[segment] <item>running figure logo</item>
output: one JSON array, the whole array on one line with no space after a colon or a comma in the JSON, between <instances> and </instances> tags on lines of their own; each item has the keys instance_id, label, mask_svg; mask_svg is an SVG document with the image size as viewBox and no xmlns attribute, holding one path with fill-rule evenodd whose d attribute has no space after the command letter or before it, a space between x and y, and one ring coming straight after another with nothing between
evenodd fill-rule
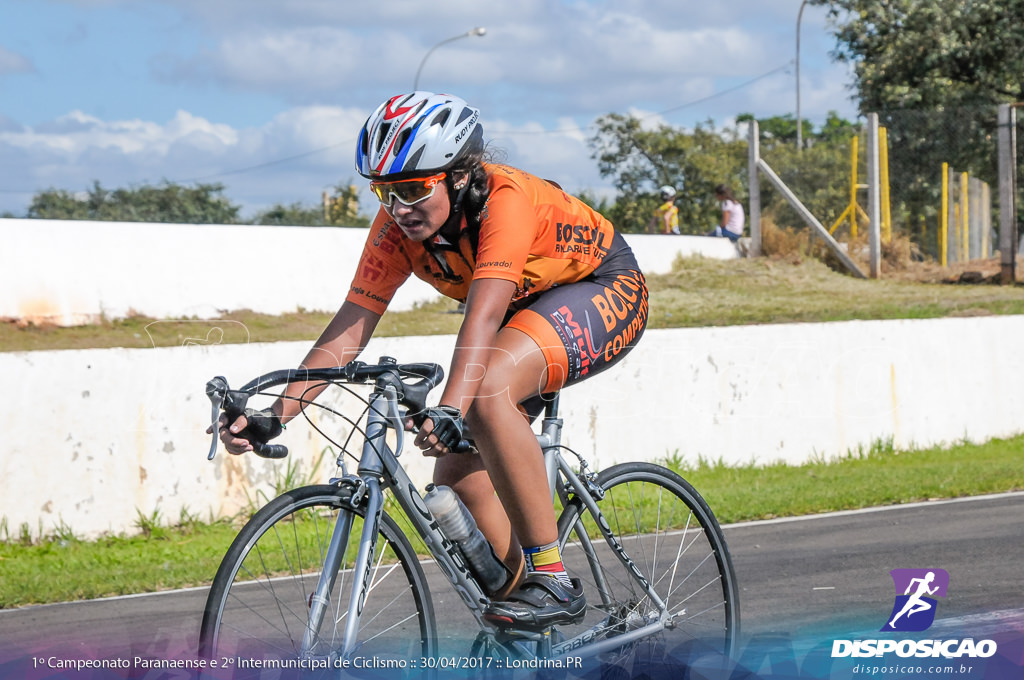
<instances>
[{"instance_id":1,"label":"running figure logo","mask_svg":"<svg viewBox=\"0 0 1024 680\"><path fill-rule=\"evenodd\" d=\"M885 631L916 632L923 631L931 626L935 618L937 603L935 597L945 597L949 582L949 574L944 569L895 569L890 572L894 582L896 593L895 602L888 623L880 630Z\"/></svg>"}]
</instances>

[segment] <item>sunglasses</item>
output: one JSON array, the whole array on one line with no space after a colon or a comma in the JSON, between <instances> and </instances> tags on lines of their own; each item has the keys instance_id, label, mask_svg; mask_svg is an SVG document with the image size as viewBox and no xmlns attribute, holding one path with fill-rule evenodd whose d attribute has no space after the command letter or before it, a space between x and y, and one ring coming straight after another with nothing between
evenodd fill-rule
<instances>
[{"instance_id":1,"label":"sunglasses","mask_svg":"<svg viewBox=\"0 0 1024 680\"><path fill-rule=\"evenodd\" d=\"M427 177L407 179L395 181L370 181L369 188L384 207L391 207L395 198L406 206L410 206L430 198L434 193L439 182L445 178L446 172Z\"/></svg>"}]
</instances>

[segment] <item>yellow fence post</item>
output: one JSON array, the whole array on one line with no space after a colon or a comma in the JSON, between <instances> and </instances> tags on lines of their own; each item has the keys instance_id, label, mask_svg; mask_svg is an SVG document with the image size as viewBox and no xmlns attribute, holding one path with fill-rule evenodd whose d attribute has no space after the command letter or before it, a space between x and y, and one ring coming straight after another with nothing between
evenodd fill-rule
<instances>
[{"instance_id":1,"label":"yellow fence post","mask_svg":"<svg viewBox=\"0 0 1024 680\"><path fill-rule=\"evenodd\" d=\"M881 194L881 233L883 241L890 242L892 237L889 176L887 131L885 127L879 127L879 155Z\"/></svg>"},{"instance_id":2,"label":"yellow fence post","mask_svg":"<svg viewBox=\"0 0 1024 680\"><path fill-rule=\"evenodd\" d=\"M857 204L857 181L858 177L857 173L859 149L859 135L854 135L851 144L851 189L850 204L851 208L850 213L850 236L851 240L857 238L857 217L856 210L851 207Z\"/></svg>"}]
</instances>

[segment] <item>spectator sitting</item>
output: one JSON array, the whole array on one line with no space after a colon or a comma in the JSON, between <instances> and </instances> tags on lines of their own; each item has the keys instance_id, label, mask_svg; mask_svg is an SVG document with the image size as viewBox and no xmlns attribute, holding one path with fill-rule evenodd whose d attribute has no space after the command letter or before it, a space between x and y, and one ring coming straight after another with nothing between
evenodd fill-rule
<instances>
[{"instance_id":1,"label":"spectator sitting","mask_svg":"<svg viewBox=\"0 0 1024 680\"><path fill-rule=\"evenodd\" d=\"M719 184L714 191L715 197L719 201L722 212L721 223L706 235L718 237L726 237L735 243L743 234L745 219L743 208L736 200L731 189L723 184Z\"/></svg>"}]
</instances>

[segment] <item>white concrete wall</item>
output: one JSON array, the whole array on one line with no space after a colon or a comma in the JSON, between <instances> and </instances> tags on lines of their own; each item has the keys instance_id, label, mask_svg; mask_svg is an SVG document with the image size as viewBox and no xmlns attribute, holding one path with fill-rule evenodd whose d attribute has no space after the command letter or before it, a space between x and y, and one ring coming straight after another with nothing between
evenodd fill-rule
<instances>
[{"instance_id":1,"label":"white concrete wall","mask_svg":"<svg viewBox=\"0 0 1024 680\"><path fill-rule=\"evenodd\" d=\"M139 314L154 318L215 318L223 311L246 309L269 314L292 313L298 309L334 311L344 298L367 233L366 229L201 225L0 219L0 317L72 325ZM677 255L701 254L717 258L736 258L736 248L727 240L697 237L630 235L629 239L645 272L667 272ZM392 309L408 309L418 302L437 299L437 291L414 277L397 293Z\"/></svg>"},{"instance_id":2,"label":"white concrete wall","mask_svg":"<svg viewBox=\"0 0 1024 680\"><path fill-rule=\"evenodd\" d=\"M1024 335L1024 316L985 318L777 325L648 331L638 348L619 367L564 392L565 440L599 467L631 459L658 459L674 452L693 462L699 455L731 464L783 460L796 464L814 455L835 456L890 436L901 447L1014 435L1024 429L1024 392L1019 387L1024 361L1011 339ZM182 507L206 517L235 512L250 497L268 493L275 474L280 475L288 463L219 454L215 462L207 462L209 405L203 391L206 380L220 373L236 386L263 372L296 364L308 343L291 343L15 353L0 354L4 390L0 402L0 512L12 534L25 522L34 533L51 531L62 522L80 534L131 531L138 511L177 520ZM404 361L436 361L447 367L453 344L452 336L374 339L364 359L390 354ZM329 460L315 470L312 463L324 443L306 424L296 421L283 436L302 472L323 481L334 472ZM421 485L428 480L430 463L411 451L404 459Z\"/></svg>"}]
</instances>

